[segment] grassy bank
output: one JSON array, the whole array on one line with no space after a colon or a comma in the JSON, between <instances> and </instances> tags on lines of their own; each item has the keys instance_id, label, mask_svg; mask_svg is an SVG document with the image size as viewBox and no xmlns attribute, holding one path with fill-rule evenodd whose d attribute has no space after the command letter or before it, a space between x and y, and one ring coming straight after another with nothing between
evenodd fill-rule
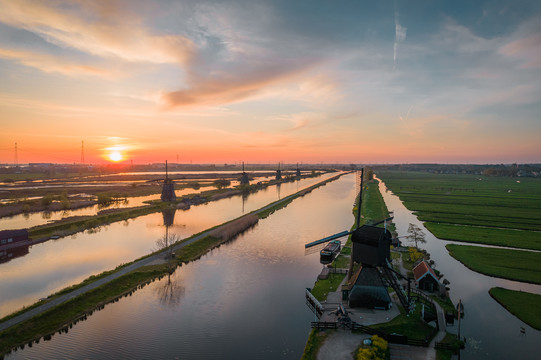
<instances>
[{"instance_id":1,"label":"grassy bank","mask_svg":"<svg viewBox=\"0 0 541 360\"><path fill-rule=\"evenodd\" d=\"M541 330L541 295L525 292L506 289L499 287L494 287L489 290L489 294L500 304L510 312L521 320L537 330Z\"/></svg>"},{"instance_id":2,"label":"grassy bank","mask_svg":"<svg viewBox=\"0 0 541 360\"><path fill-rule=\"evenodd\" d=\"M467 226L455 224L450 224L430 223L425 223L426 228L437 237L440 239L449 240L472 243L478 243L524 249L541 250L541 237L539 232L533 231L506 229L496 229L487 227L471 226Z\"/></svg>"},{"instance_id":3,"label":"grassy bank","mask_svg":"<svg viewBox=\"0 0 541 360\"><path fill-rule=\"evenodd\" d=\"M329 292L333 292L337 291L338 287L343 280L347 274L330 273L327 279L317 281L311 291L315 298L321 302L327 298Z\"/></svg>"},{"instance_id":4,"label":"grassy bank","mask_svg":"<svg viewBox=\"0 0 541 360\"><path fill-rule=\"evenodd\" d=\"M371 325L371 327L388 333L395 333L407 336L409 340L412 339L424 341L424 340L431 341L431 337L435 335L434 328L423 321L421 316L422 306L416 306L415 310L412 314L406 315L402 307L400 305L400 315L386 323Z\"/></svg>"},{"instance_id":5,"label":"grassy bank","mask_svg":"<svg viewBox=\"0 0 541 360\"><path fill-rule=\"evenodd\" d=\"M323 344L325 340L329 335L329 332L318 331L314 329L310 332L301 360L317 360L317 354L319 350Z\"/></svg>"},{"instance_id":6,"label":"grassy bank","mask_svg":"<svg viewBox=\"0 0 541 360\"><path fill-rule=\"evenodd\" d=\"M113 213L91 216L85 216L69 218L58 221L54 223L36 226L29 229L29 237L33 239L44 238L54 235L64 236L75 233L93 229L116 222L122 221L156 212L157 212L169 206L169 205L162 203L161 204L151 205L122 210Z\"/></svg>"},{"instance_id":7,"label":"grassy bank","mask_svg":"<svg viewBox=\"0 0 541 360\"><path fill-rule=\"evenodd\" d=\"M4 354L10 351L14 347L22 346L36 342L42 337L47 340L56 332L67 332L70 327L75 323L86 318L94 309L98 309L104 305L132 292L136 288L163 274L165 270L165 266L151 266L135 271L75 298L37 316L30 320L10 328L0 333L0 354Z\"/></svg>"},{"instance_id":8,"label":"grassy bank","mask_svg":"<svg viewBox=\"0 0 541 360\"><path fill-rule=\"evenodd\" d=\"M541 268L539 265L541 262L541 253L524 251L461 245L449 244L445 246L452 256L469 268L475 271L486 275L508 279L538 284L541 284Z\"/></svg>"}]
</instances>

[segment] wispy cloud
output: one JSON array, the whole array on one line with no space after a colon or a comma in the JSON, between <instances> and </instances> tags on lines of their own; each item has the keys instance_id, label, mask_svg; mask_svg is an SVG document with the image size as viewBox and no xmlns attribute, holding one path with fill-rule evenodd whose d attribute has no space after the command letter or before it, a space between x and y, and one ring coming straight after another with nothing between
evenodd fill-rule
<instances>
[{"instance_id":1,"label":"wispy cloud","mask_svg":"<svg viewBox=\"0 0 541 360\"><path fill-rule=\"evenodd\" d=\"M120 72L103 67L99 67L91 65L81 64L80 62L76 62L57 56L25 50L6 49L0 48L0 58L15 60L26 66L33 67L45 72L55 72L70 76L98 76L110 79L121 76Z\"/></svg>"},{"instance_id":2,"label":"wispy cloud","mask_svg":"<svg viewBox=\"0 0 541 360\"><path fill-rule=\"evenodd\" d=\"M500 53L510 57L514 57L521 60L521 67L525 69L532 68L541 68L541 33L537 33L526 37L512 41L502 46L499 50Z\"/></svg>"},{"instance_id":3,"label":"wispy cloud","mask_svg":"<svg viewBox=\"0 0 541 360\"><path fill-rule=\"evenodd\" d=\"M128 12L129 4L118 1L106 2L79 2L67 5L54 2L39 2L24 0L16 1L0 0L0 22L35 33L51 44L61 47L67 47L100 57L114 57L133 62L170 63L186 63L193 58L195 49L192 41L184 36L176 35L154 35L144 26L138 16Z\"/></svg>"}]
</instances>

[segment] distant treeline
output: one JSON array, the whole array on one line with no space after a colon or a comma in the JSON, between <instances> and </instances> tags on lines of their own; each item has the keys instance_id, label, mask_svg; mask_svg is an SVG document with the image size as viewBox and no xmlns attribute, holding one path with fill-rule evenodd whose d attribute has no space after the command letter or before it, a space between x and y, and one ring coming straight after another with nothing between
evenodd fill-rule
<instances>
[{"instance_id":1,"label":"distant treeline","mask_svg":"<svg viewBox=\"0 0 541 360\"><path fill-rule=\"evenodd\" d=\"M416 171L446 174L472 174L488 176L530 177L541 177L541 164L500 164L496 165L492 164L483 165L461 164L396 164L392 165L377 165L371 166L372 169L377 170L406 171Z\"/></svg>"}]
</instances>

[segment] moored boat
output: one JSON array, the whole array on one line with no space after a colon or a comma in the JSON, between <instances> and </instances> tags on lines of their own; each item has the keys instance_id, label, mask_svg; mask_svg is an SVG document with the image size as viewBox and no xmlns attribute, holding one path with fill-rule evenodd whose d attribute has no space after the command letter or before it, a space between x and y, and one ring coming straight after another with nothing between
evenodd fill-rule
<instances>
[{"instance_id":1,"label":"moored boat","mask_svg":"<svg viewBox=\"0 0 541 360\"><path fill-rule=\"evenodd\" d=\"M341 242L338 240L331 240L320 252L320 262L325 263L331 263L340 251L341 247Z\"/></svg>"}]
</instances>

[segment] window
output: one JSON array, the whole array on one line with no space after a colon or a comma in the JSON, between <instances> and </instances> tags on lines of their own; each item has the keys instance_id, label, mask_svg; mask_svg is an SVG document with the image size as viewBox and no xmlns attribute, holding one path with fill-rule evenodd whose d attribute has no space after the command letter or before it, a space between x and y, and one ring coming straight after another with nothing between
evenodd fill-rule
<instances>
[{"instance_id":1,"label":"window","mask_svg":"<svg viewBox=\"0 0 541 360\"><path fill-rule=\"evenodd\" d=\"M9 243L13 242L13 240L14 239L10 238L6 241Z\"/></svg>"},{"instance_id":2,"label":"window","mask_svg":"<svg viewBox=\"0 0 541 360\"><path fill-rule=\"evenodd\" d=\"M1 243L4 244L6 243L6 239L2 239Z\"/></svg>"}]
</instances>

